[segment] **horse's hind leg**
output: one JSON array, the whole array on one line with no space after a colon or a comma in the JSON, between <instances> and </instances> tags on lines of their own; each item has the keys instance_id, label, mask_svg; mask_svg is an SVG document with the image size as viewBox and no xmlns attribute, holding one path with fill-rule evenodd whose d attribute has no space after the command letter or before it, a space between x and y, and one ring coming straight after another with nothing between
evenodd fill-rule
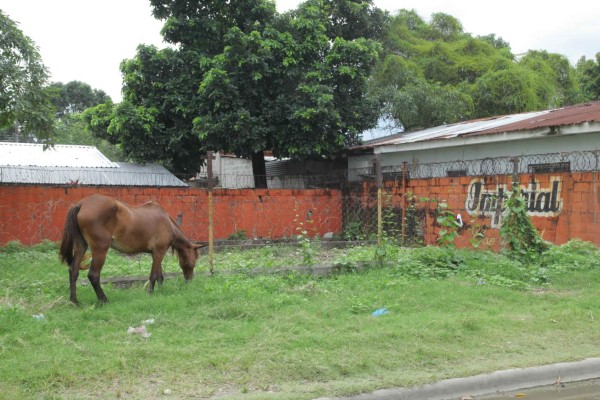
<instances>
[{"instance_id":1,"label":"horse's hind leg","mask_svg":"<svg viewBox=\"0 0 600 400\"><path fill-rule=\"evenodd\" d=\"M83 259L87 246L86 244L75 244L74 249L74 255L73 262L69 266L70 293L70 299L73 304L79 304L76 296L76 285L79 275L80 265Z\"/></svg>"},{"instance_id":2,"label":"horse's hind leg","mask_svg":"<svg viewBox=\"0 0 600 400\"><path fill-rule=\"evenodd\" d=\"M157 280L161 286L164 279L162 268L162 262L167 249L155 249L152 253L152 267L149 279L148 293L152 293L154 290L155 283Z\"/></svg>"},{"instance_id":3,"label":"horse's hind leg","mask_svg":"<svg viewBox=\"0 0 600 400\"><path fill-rule=\"evenodd\" d=\"M89 270L88 274L88 278L94 289L96 293L98 300L103 304L107 302L107 298L100 284L100 274L104 264L108 250L108 246L105 247L97 248L92 248L92 259Z\"/></svg>"}]
</instances>

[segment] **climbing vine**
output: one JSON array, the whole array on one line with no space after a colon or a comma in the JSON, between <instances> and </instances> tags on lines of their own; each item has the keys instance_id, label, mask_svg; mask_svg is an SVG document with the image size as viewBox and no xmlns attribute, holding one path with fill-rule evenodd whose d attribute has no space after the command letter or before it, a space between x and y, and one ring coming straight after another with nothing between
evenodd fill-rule
<instances>
[{"instance_id":1,"label":"climbing vine","mask_svg":"<svg viewBox=\"0 0 600 400\"><path fill-rule=\"evenodd\" d=\"M544 241L527 214L527 208L525 200L522 195L518 184L513 184L512 193L506 203L506 214L503 218L500 230L500 234L508 256L521 261L527 264L531 264L539 260L542 253L548 249L548 244Z\"/></svg>"}]
</instances>

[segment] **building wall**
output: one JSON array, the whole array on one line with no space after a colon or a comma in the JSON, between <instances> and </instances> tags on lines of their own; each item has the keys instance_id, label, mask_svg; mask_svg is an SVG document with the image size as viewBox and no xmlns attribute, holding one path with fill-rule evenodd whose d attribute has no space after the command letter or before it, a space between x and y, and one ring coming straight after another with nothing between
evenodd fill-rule
<instances>
[{"instance_id":1,"label":"building wall","mask_svg":"<svg viewBox=\"0 0 600 400\"><path fill-rule=\"evenodd\" d=\"M182 229L192 240L208 241L208 194L206 190L193 188L178 189L170 188L53 187L48 186L0 186L0 245L16 240L28 245L46 240L59 241L68 209L72 204L89 195L97 193L108 195L131 205L139 205L149 201L156 201L175 219L181 222ZM214 239L225 239L233 233L245 231L248 238L281 238L296 235L298 226L302 223L307 227L309 235L323 235L328 232L339 232L341 228L341 193L335 190L233 190L219 189L214 191Z\"/></svg>"},{"instance_id":2,"label":"building wall","mask_svg":"<svg viewBox=\"0 0 600 400\"><path fill-rule=\"evenodd\" d=\"M47 240L59 241L67 211L70 205L90 194L100 193L112 196L131 205L138 205L151 200L161 204L173 218L181 222L183 231L193 240L208 240L208 195L205 189L76 187L71 188L42 186L0 186L0 245L16 239L27 245ZM214 239L225 239L233 233L245 231L248 238L280 238L296 236L299 227L306 228L310 235L332 232L339 235L343 233L342 217L344 200L342 191L317 189L311 190L230 190L220 189L214 191ZM511 176L502 176L416 179L411 179L405 189L398 181L384 181L384 198L397 208L404 208L404 199L415 208L425 211L421 229L425 244L436 244L440 228L436 222L437 202L446 202L450 211L461 215L464 224L457 245L470 247L469 239L477 232L483 232L482 248L500 249L499 230L501 214L496 200L511 189ZM561 245L574 237L600 245L600 203L599 186L600 172L526 174L520 175L520 187L528 200L529 214L545 240ZM364 208L376 209L376 191L371 181L362 185L353 195L364 196Z\"/></svg>"},{"instance_id":3,"label":"building wall","mask_svg":"<svg viewBox=\"0 0 600 400\"><path fill-rule=\"evenodd\" d=\"M444 147L428 148L434 141L418 143L424 148L402 152L398 151L381 153L381 166L398 166L405 162L412 164L434 163L458 161L478 160L486 158L494 158L506 156L538 155L552 153L563 153L594 150L600 149L600 134L596 133L587 134L538 137L526 140L494 142L464 145L462 138L448 139L441 139L436 142L444 142ZM375 155L361 155L348 157L348 169L373 167Z\"/></svg>"},{"instance_id":4,"label":"building wall","mask_svg":"<svg viewBox=\"0 0 600 400\"><path fill-rule=\"evenodd\" d=\"M436 178L410 180L406 190L396 182L385 182L383 190L394 206L402 208L404 195L409 199L407 207L412 203L414 208L426 210L423 225L424 244L437 244L440 227L436 222L438 203L443 201L448 205L448 209L456 214L460 214L464 224L457 242L459 247L471 247L469 240L478 232L483 233L482 246L496 250L500 248L499 226L501 225L503 205L496 200L504 195L509 196L512 186L511 176ZM520 175L519 182L521 191L527 199L528 213L544 240L558 244L562 244L574 238L590 241L600 246L600 221L599 172L585 172L581 173L561 173L526 175ZM371 197L373 191L370 187L365 195Z\"/></svg>"}]
</instances>

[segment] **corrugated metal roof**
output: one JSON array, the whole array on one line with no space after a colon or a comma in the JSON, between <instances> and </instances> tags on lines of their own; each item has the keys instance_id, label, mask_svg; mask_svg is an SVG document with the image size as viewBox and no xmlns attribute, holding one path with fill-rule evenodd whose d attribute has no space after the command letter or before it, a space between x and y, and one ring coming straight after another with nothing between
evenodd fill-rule
<instances>
[{"instance_id":1,"label":"corrugated metal roof","mask_svg":"<svg viewBox=\"0 0 600 400\"><path fill-rule=\"evenodd\" d=\"M123 163L119 163L119 168L81 168L22 166L0 166L0 184L33 184L56 185L80 185L103 186L139 186L162 187L188 187L186 183L180 180L161 166L153 164L141 166Z\"/></svg>"},{"instance_id":2,"label":"corrugated metal roof","mask_svg":"<svg viewBox=\"0 0 600 400\"><path fill-rule=\"evenodd\" d=\"M356 146L349 149L364 149L376 147L445 139L449 139L461 136L469 136L521 131L521 132L554 126L574 125L594 121L600 122L600 102L591 102L573 106L565 107L560 109L516 114L487 118L440 126L402 134L398 134L370 141L360 146Z\"/></svg>"},{"instance_id":3,"label":"corrugated metal roof","mask_svg":"<svg viewBox=\"0 0 600 400\"><path fill-rule=\"evenodd\" d=\"M581 124L588 122L600 122L600 101L596 101L562 108L549 111L527 119L509 124L493 129L488 129L480 134L488 134L529 130L550 127L556 127Z\"/></svg>"},{"instance_id":4,"label":"corrugated metal roof","mask_svg":"<svg viewBox=\"0 0 600 400\"><path fill-rule=\"evenodd\" d=\"M45 150L43 144L23 143L0 142L0 165L5 166L30 166L47 167L114 168L119 166L107 159L96 147L91 146L69 145L56 145Z\"/></svg>"},{"instance_id":5,"label":"corrugated metal roof","mask_svg":"<svg viewBox=\"0 0 600 400\"><path fill-rule=\"evenodd\" d=\"M289 167L289 160L274 160L272 161L265 162L265 168L267 176L277 176L289 174L288 165Z\"/></svg>"},{"instance_id":6,"label":"corrugated metal roof","mask_svg":"<svg viewBox=\"0 0 600 400\"><path fill-rule=\"evenodd\" d=\"M362 133L362 138L365 143L374 140L384 137L388 137L391 135L400 133L404 131L403 125L397 123L394 119L388 116L383 116L378 119L377 124L374 128L367 130Z\"/></svg>"},{"instance_id":7,"label":"corrugated metal roof","mask_svg":"<svg viewBox=\"0 0 600 400\"><path fill-rule=\"evenodd\" d=\"M83 185L120 186L187 187L188 185L176 177L163 167L156 164L148 164L144 165L116 162L112 162L93 146L56 145L53 150L40 151L42 145L38 144L6 143L0 143L0 184L18 184ZM62 158L71 157L71 161ZM41 155L42 159L37 158Z\"/></svg>"}]
</instances>

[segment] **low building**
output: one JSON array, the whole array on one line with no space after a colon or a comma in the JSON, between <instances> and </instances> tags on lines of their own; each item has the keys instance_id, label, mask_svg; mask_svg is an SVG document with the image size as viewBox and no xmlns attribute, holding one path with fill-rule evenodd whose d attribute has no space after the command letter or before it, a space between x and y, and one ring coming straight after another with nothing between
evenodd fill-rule
<instances>
[{"instance_id":1,"label":"low building","mask_svg":"<svg viewBox=\"0 0 600 400\"><path fill-rule=\"evenodd\" d=\"M43 144L0 142L0 185L18 184L53 185L123 186L170 187L187 187L188 185L176 177L163 167L157 164L148 164L142 165L111 161L100 152L96 147L75 145L56 145L45 149Z\"/></svg>"},{"instance_id":2,"label":"low building","mask_svg":"<svg viewBox=\"0 0 600 400\"><path fill-rule=\"evenodd\" d=\"M372 168L376 154L380 155L382 168L397 169L404 163L408 164L411 177L478 175L491 175L505 172L511 157L529 158L529 162L521 163L519 172L566 172L583 168L578 163L589 163L589 158L581 159L576 156L576 152L600 150L600 102L596 101L557 109L485 118L419 130L399 133L368 141L349 149L348 168L352 170ZM468 162L478 159L478 163ZM432 168L436 163L440 168ZM480 171L468 170L474 168Z\"/></svg>"}]
</instances>

